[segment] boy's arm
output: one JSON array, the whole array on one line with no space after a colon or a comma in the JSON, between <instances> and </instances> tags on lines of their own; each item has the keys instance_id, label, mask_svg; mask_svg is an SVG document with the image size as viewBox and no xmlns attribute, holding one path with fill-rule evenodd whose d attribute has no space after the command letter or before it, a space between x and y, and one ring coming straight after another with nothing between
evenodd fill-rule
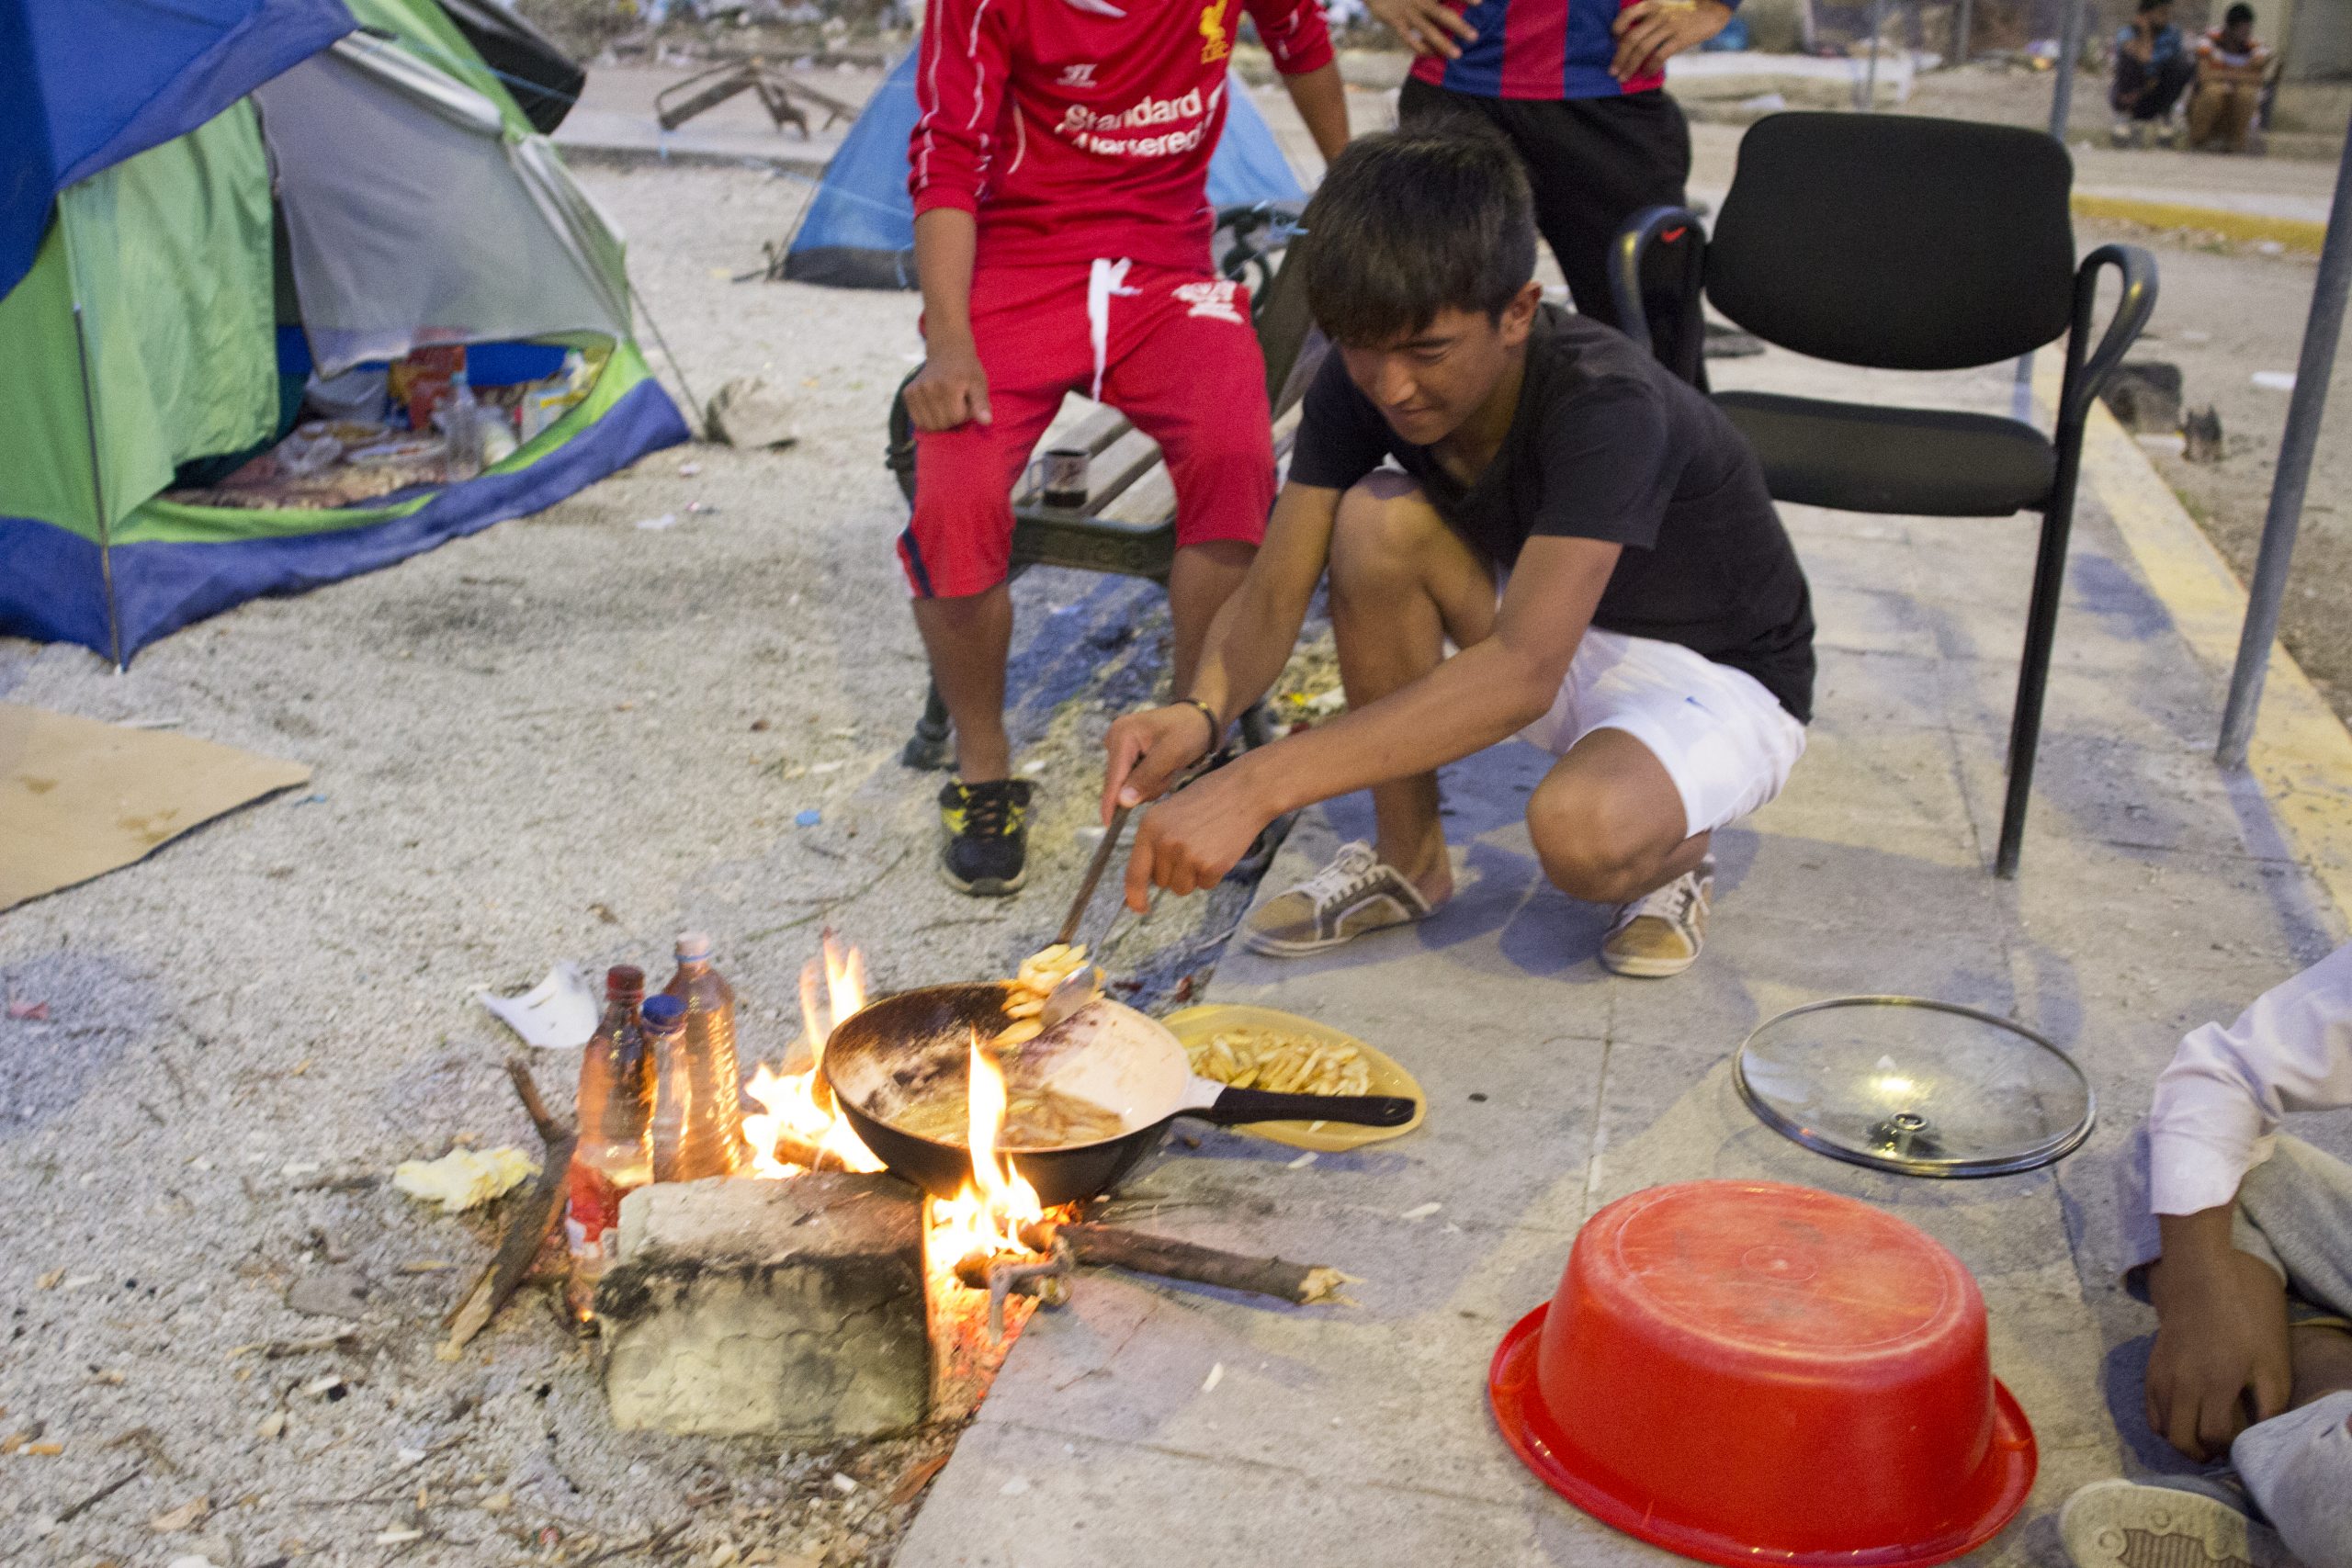
<instances>
[{"instance_id":1,"label":"boy's arm","mask_svg":"<svg viewBox=\"0 0 2352 1568\"><path fill-rule=\"evenodd\" d=\"M1317 0L1244 0L1245 7L1282 76L1290 96L1326 163L1337 157L1349 137L1344 85L1338 70L1324 16Z\"/></svg>"},{"instance_id":2,"label":"boy's arm","mask_svg":"<svg viewBox=\"0 0 2352 1568\"><path fill-rule=\"evenodd\" d=\"M1371 785L1423 773L1505 739L1548 710L1622 552L1618 544L1571 536L1539 536L1529 540L1515 565L1491 637L1445 660L1428 675L1359 711L1256 750L1170 798L1146 817L1126 870L1127 904L1142 911L1152 885L1185 895L1218 882L1268 823L1287 811Z\"/></svg>"},{"instance_id":3,"label":"boy's arm","mask_svg":"<svg viewBox=\"0 0 2352 1568\"><path fill-rule=\"evenodd\" d=\"M1101 808L1106 824L1115 807L1131 807L1156 797L1174 776L1212 750L1231 720L1266 694L1289 659L1325 567L1340 491L1292 482L1285 484L1276 499L1263 540L1241 585L1227 599L1213 620L1191 688L1173 705L1125 716L1113 724L1103 741L1110 757ZM1193 701L1206 705L1220 719L1216 734Z\"/></svg>"},{"instance_id":4,"label":"boy's arm","mask_svg":"<svg viewBox=\"0 0 2352 1568\"><path fill-rule=\"evenodd\" d=\"M919 430L945 430L967 422L991 423L986 376L973 337L969 305L976 244L976 220L971 211L941 205L918 215L914 220L916 265L923 299L924 366L904 391L908 412Z\"/></svg>"},{"instance_id":5,"label":"boy's arm","mask_svg":"<svg viewBox=\"0 0 2352 1568\"><path fill-rule=\"evenodd\" d=\"M978 206L1012 62L1003 6L989 7L984 0L930 0L922 40L925 55L915 76L919 117L909 141L909 187L913 202L917 271L924 303L925 365L906 390L908 412L919 429L942 430L973 420L989 423L986 378L974 344L969 306Z\"/></svg>"},{"instance_id":6,"label":"boy's arm","mask_svg":"<svg viewBox=\"0 0 2352 1568\"><path fill-rule=\"evenodd\" d=\"M1336 158L1347 143L1350 134L1344 84L1335 61L1308 73L1283 76L1283 85L1327 164Z\"/></svg>"},{"instance_id":7,"label":"boy's arm","mask_svg":"<svg viewBox=\"0 0 2352 1568\"><path fill-rule=\"evenodd\" d=\"M2193 1214L2160 1216L2164 1256L2147 1281L2160 1320L2146 1374L2145 1404L2149 1426L2186 1455L2201 1461L2222 1456L2240 1430L2285 1410L2292 1384L2283 1281L2269 1265L2233 1246L2233 1201Z\"/></svg>"}]
</instances>

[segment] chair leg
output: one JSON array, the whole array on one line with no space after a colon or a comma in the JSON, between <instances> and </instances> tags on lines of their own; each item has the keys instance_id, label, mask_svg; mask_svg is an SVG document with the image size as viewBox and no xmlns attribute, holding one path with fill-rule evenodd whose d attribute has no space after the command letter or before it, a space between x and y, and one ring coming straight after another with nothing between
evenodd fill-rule
<instances>
[{"instance_id":1,"label":"chair leg","mask_svg":"<svg viewBox=\"0 0 2352 1568\"><path fill-rule=\"evenodd\" d=\"M2073 465L2063 460L2062 484L2043 519L2009 739L2007 790L1995 867L1996 876L2012 879L2017 873L2036 760L2057 615L2064 586L2073 510Z\"/></svg>"},{"instance_id":2,"label":"chair leg","mask_svg":"<svg viewBox=\"0 0 2352 1568\"><path fill-rule=\"evenodd\" d=\"M947 769L953 764L952 728L947 710L934 681L929 684L924 711L900 754L901 765L916 770L933 771Z\"/></svg>"}]
</instances>

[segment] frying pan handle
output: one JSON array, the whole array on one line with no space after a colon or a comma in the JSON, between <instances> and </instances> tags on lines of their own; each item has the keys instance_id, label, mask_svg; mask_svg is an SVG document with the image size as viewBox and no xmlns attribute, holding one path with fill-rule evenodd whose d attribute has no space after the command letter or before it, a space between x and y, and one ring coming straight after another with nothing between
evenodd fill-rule
<instances>
[{"instance_id":1,"label":"frying pan handle","mask_svg":"<svg viewBox=\"0 0 2352 1568\"><path fill-rule=\"evenodd\" d=\"M1418 1109L1415 1101L1408 1098L1280 1093L1227 1087L1209 1105L1178 1112L1225 1126L1269 1121L1319 1121L1374 1126L1399 1126L1410 1121Z\"/></svg>"}]
</instances>

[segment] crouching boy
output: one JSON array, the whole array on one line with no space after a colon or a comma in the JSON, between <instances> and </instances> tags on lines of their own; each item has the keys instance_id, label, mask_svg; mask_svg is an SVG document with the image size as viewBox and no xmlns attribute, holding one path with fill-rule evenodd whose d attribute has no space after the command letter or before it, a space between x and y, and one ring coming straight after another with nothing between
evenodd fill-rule
<instances>
[{"instance_id":1,"label":"crouching boy","mask_svg":"<svg viewBox=\"0 0 2352 1568\"><path fill-rule=\"evenodd\" d=\"M1125 876L1129 903L1140 908L1152 884L1183 894L1216 883L1279 814L1357 789L1373 790L1378 842L1346 846L1329 867L1257 910L1243 935L1253 950L1308 954L1433 912L1453 891L1435 770L1518 734L1559 758L1529 801L1527 823L1545 874L1570 897L1617 906L1601 958L1622 975L1679 974L1699 954L1712 891L1711 833L1771 800L1803 750L1814 672L1808 588L1753 454L1722 412L1614 330L1541 303L1529 184L1506 145L1466 124L1358 140L1333 164L1306 215L1308 299L1335 348L1307 394L1292 466L1261 548L1239 589L1216 615L1183 700L1114 725L1103 809L1153 798L1275 682L1327 569L1347 715L1252 752L1154 807L1141 825Z\"/></svg>"}]
</instances>

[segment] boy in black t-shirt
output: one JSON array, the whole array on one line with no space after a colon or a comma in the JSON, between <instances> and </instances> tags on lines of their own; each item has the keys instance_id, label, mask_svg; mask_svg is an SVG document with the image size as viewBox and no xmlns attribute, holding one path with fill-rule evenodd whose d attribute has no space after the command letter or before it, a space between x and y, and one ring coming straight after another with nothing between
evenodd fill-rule
<instances>
[{"instance_id":1,"label":"boy in black t-shirt","mask_svg":"<svg viewBox=\"0 0 2352 1568\"><path fill-rule=\"evenodd\" d=\"M1547 876L1571 897L1620 906L1601 956L1619 974L1676 975L1698 956L1712 888L1711 833L1776 795L1803 749L1814 672L1808 589L1753 454L1719 410L1612 329L1541 305L1528 183L1506 147L1467 129L1362 138L1336 159L1308 209L1303 265L1313 313L1337 345L1308 392L1290 472L1249 576L1215 619L1196 674L1176 705L1125 716L1112 727L1103 810L1148 799L1221 739L1226 725L1279 677L1326 568L1348 715L1244 756L1155 807L1143 820L1126 872L1127 902L1139 910L1153 883L1181 894L1215 885L1278 815L1363 787L1373 790L1379 841L1344 847L1333 864L1252 914L1243 940L1260 953L1304 955L1430 913L1453 893L1435 770L1519 733L1560 758L1529 800L1528 828Z\"/></svg>"}]
</instances>

